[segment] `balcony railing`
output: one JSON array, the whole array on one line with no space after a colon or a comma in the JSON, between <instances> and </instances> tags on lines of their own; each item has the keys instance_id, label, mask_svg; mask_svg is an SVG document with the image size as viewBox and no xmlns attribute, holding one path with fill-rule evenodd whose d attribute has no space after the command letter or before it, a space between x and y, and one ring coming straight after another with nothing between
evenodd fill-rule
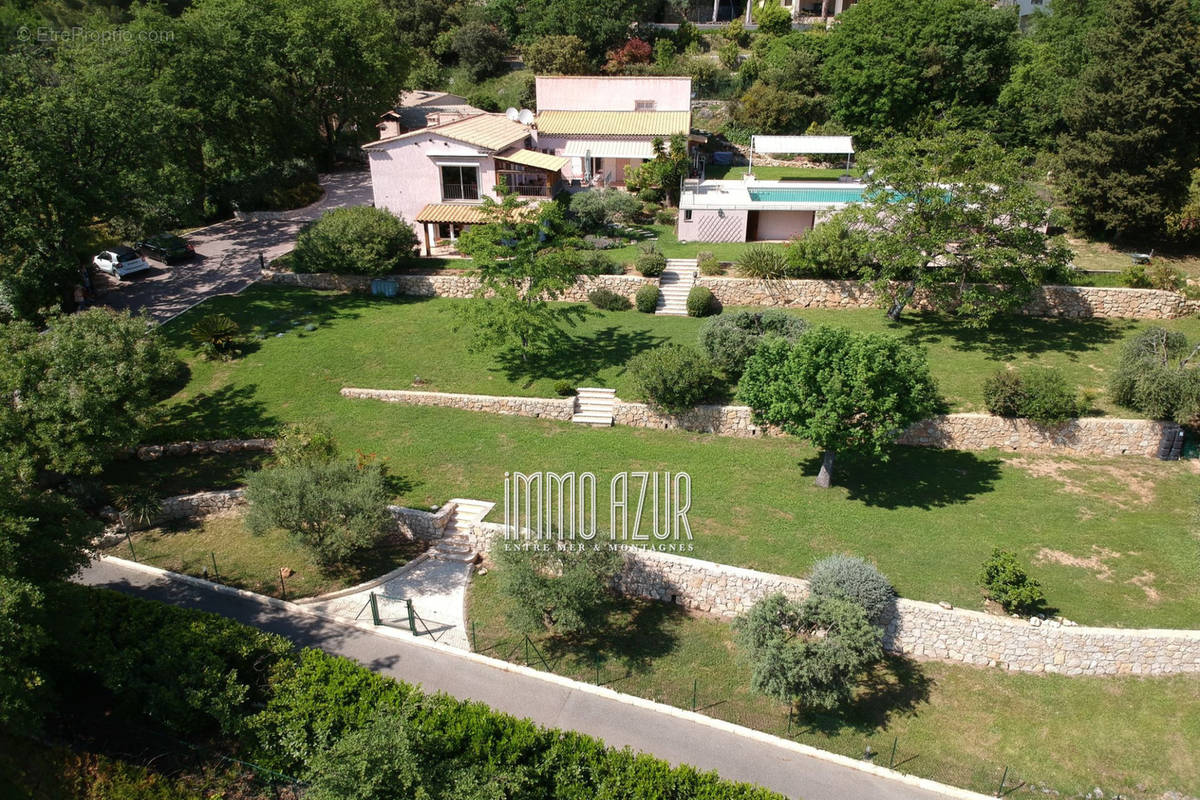
<instances>
[{"instance_id":1,"label":"balcony railing","mask_svg":"<svg viewBox=\"0 0 1200 800\"><path fill-rule=\"evenodd\" d=\"M446 184L444 183L442 187L442 196L443 200L479 200L478 184Z\"/></svg>"},{"instance_id":2,"label":"balcony railing","mask_svg":"<svg viewBox=\"0 0 1200 800\"><path fill-rule=\"evenodd\" d=\"M506 190L523 197L547 197L551 196L551 187L544 185L537 185L533 184L523 185L511 185L501 184L496 187L497 192Z\"/></svg>"}]
</instances>

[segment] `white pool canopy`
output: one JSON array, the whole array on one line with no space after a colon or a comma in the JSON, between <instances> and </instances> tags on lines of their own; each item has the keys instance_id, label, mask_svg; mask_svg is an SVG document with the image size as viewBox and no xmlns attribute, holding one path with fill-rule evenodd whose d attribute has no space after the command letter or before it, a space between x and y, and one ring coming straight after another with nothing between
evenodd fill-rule
<instances>
[{"instance_id":1,"label":"white pool canopy","mask_svg":"<svg viewBox=\"0 0 1200 800\"><path fill-rule=\"evenodd\" d=\"M854 150L851 136L764 136L756 135L751 137L751 150L761 153L830 154L854 154Z\"/></svg>"}]
</instances>

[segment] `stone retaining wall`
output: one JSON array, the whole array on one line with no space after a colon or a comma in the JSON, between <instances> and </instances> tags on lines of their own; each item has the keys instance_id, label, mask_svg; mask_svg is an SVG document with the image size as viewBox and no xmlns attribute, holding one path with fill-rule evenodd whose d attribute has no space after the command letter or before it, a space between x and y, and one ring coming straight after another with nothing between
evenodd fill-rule
<instances>
[{"instance_id":1,"label":"stone retaining wall","mask_svg":"<svg viewBox=\"0 0 1200 800\"><path fill-rule=\"evenodd\" d=\"M398 533L407 538L428 541L436 540L442 538L450 517L454 509L454 504L448 503L434 512L424 511L391 505L386 508L395 521Z\"/></svg>"},{"instance_id":2,"label":"stone retaining wall","mask_svg":"<svg viewBox=\"0 0 1200 800\"><path fill-rule=\"evenodd\" d=\"M1045 286L1035 290L1034 298L1019 311L1030 316L1077 318L1098 317L1120 317L1154 319L1172 319L1200 313L1200 301L1190 301L1179 293L1148 289L1063 286ZM727 306L770 306L794 308L866 309L879 307L879 301L873 289L853 281L817 280L787 280L771 281L713 276L698 278L698 285L708 286L718 301ZM399 294L412 296L466 298L474 296L479 284L478 278L466 275L434 274L387 276L397 283ZM320 273L301 274L268 270L263 272L261 281L329 290L369 292L372 278L365 276L339 275ZM588 292L596 288L606 288L632 299L640 285L658 281L634 275L604 275L581 279L560 298L568 302L586 302ZM915 310L925 307L918 295L911 304Z\"/></svg>"},{"instance_id":3,"label":"stone retaining wall","mask_svg":"<svg viewBox=\"0 0 1200 800\"><path fill-rule=\"evenodd\" d=\"M274 441L266 438L256 438L252 439L238 439L180 442L161 445L145 445L137 447L133 453L138 460L153 461L165 456L183 456L211 454L225 454L243 452L271 452L274 447Z\"/></svg>"},{"instance_id":4,"label":"stone retaining wall","mask_svg":"<svg viewBox=\"0 0 1200 800\"><path fill-rule=\"evenodd\" d=\"M1154 676L1200 672L1200 631L1139 629L1092 628L1050 621L1017 619L899 598L892 618L887 623L884 642L888 650L918 658L997 667L1010 671L1095 676L1129 674ZM625 565L614 586L622 594L668 602L724 619L732 619L766 596L780 592L796 600L805 598L810 590L806 580L713 563L664 552L635 549L624 551ZM504 528L496 523L478 523L471 534L475 548L485 552Z\"/></svg>"},{"instance_id":5,"label":"stone retaining wall","mask_svg":"<svg viewBox=\"0 0 1200 800\"><path fill-rule=\"evenodd\" d=\"M560 420L570 420L574 412L575 398L544 398L480 395L428 392L401 390L378 390L347 387L341 390L341 396L352 398L371 399L400 404L457 408L467 410L500 414L550 418Z\"/></svg>"},{"instance_id":6,"label":"stone retaining wall","mask_svg":"<svg viewBox=\"0 0 1200 800\"><path fill-rule=\"evenodd\" d=\"M1104 418L1081 418L1048 428L1026 420L965 413L939 416L916 423L896 440L901 444L964 450L1001 450L1113 456L1123 455L1156 456L1160 443L1180 431L1176 422ZM781 433L777 428L755 424L748 406L704 405L681 415L664 415L641 403L617 400L614 405L614 424L657 429L679 429L747 439ZM572 419L575 399L507 397L398 390L376 390L347 387L340 390L344 397L374 399L403 404L448 407L482 412L566 420Z\"/></svg>"},{"instance_id":7,"label":"stone retaining wall","mask_svg":"<svg viewBox=\"0 0 1200 800\"><path fill-rule=\"evenodd\" d=\"M470 275L442 274L401 274L387 276L387 280L396 281L400 295L426 297L473 298L481 285L479 279ZM300 286L316 289L361 292L369 292L373 278L367 276L339 275L323 273L300 273L264 271L262 281L271 283ZM607 289L627 297L632 302L637 291L644 284L657 284L656 280L633 275L602 275L593 277L582 277L558 298L565 302L588 302L588 293L599 288Z\"/></svg>"},{"instance_id":8,"label":"stone retaining wall","mask_svg":"<svg viewBox=\"0 0 1200 800\"><path fill-rule=\"evenodd\" d=\"M1033 298L1018 312L1030 316L1074 318L1107 317L1170 319L1188 316L1200 312L1200 302L1192 301L1175 292L1146 289L1064 286L1044 286L1035 290ZM700 277L697 284L709 287L718 301L727 306L773 306L795 308L865 309L880 307L877 293L868 286L852 281L818 280L785 280L773 281L718 277ZM918 292L911 305L916 311L928 307Z\"/></svg>"}]
</instances>

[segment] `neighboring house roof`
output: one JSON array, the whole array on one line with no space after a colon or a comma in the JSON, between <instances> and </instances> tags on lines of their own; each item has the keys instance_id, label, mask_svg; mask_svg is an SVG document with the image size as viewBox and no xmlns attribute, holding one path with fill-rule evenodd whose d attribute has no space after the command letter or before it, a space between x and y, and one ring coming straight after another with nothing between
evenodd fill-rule
<instances>
[{"instance_id":1,"label":"neighboring house roof","mask_svg":"<svg viewBox=\"0 0 1200 800\"><path fill-rule=\"evenodd\" d=\"M523 165L557 172L569 163L569 159L564 157L552 155L526 149L520 149L513 152L497 155L496 158Z\"/></svg>"},{"instance_id":2,"label":"neighboring house roof","mask_svg":"<svg viewBox=\"0 0 1200 800\"><path fill-rule=\"evenodd\" d=\"M402 107L383 115L396 119L404 130L409 131L428 127L482 114L484 110L465 104L448 104L444 105L424 105L412 107Z\"/></svg>"},{"instance_id":3,"label":"neighboring house roof","mask_svg":"<svg viewBox=\"0 0 1200 800\"><path fill-rule=\"evenodd\" d=\"M460 96L438 91L414 90L404 93L401 97L398 108L413 107L432 104L441 105L467 105L466 99Z\"/></svg>"},{"instance_id":4,"label":"neighboring house roof","mask_svg":"<svg viewBox=\"0 0 1200 800\"><path fill-rule=\"evenodd\" d=\"M526 126L508 119L502 114L481 113L464 119L445 123L383 139L364 145L362 149L369 149L422 135L435 133L440 136L473 145L486 150L500 150L524 139L530 133Z\"/></svg>"},{"instance_id":5,"label":"neighboring house roof","mask_svg":"<svg viewBox=\"0 0 1200 800\"><path fill-rule=\"evenodd\" d=\"M416 216L416 222L477 224L487 222L482 206L475 205L431 203L424 206Z\"/></svg>"},{"instance_id":6,"label":"neighboring house roof","mask_svg":"<svg viewBox=\"0 0 1200 800\"><path fill-rule=\"evenodd\" d=\"M536 125L539 133L552 135L665 136L690 133L690 112L683 111L671 112L637 111L544 111L537 114Z\"/></svg>"}]
</instances>

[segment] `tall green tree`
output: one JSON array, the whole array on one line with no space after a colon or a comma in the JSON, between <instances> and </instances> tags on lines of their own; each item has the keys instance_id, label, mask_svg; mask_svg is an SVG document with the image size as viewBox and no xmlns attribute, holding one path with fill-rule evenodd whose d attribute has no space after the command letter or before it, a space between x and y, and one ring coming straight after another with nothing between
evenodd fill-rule
<instances>
[{"instance_id":1,"label":"tall green tree","mask_svg":"<svg viewBox=\"0 0 1200 800\"><path fill-rule=\"evenodd\" d=\"M909 425L936 412L940 403L923 350L884 334L852 332L846 329L822 326L805 331L795 342L772 338L763 341L748 362L738 385L738 395L752 410L756 419L808 441L821 452L822 462L815 484L825 489L832 485L835 458L838 453L857 453L886 460L889 447Z\"/></svg>"},{"instance_id":2,"label":"tall green tree","mask_svg":"<svg viewBox=\"0 0 1200 800\"><path fill-rule=\"evenodd\" d=\"M825 46L824 73L832 94L835 117L857 134L876 138L889 129L905 131L924 118L948 116L966 125L977 125L990 116L997 98L1009 75L1017 29L1017 17L1012 8L998 8L983 0L874 0L854 5L840 17Z\"/></svg>"},{"instance_id":3,"label":"tall green tree","mask_svg":"<svg viewBox=\"0 0 1200 800\"><path fill-rule=\"evenodd\" d=\"M1088 65L1064 105L1065 132L1060 139L1061 181L1073 219L1080 228L1096 235L1119 238L1156 236L1165 229L1168 216L1180 209L1186 198L1192 172L1200 158L1200 36L1185 0L1112 0L1102 21L1088 37Z\"/></svg>"},{"instance_id":4,"label":"tall green tree","mask_svg":"<svg viewBox=\"0 0 1200 800\"><path fill-rule=\"evenodd\" d=\"M869 256L860 273L888 306L888 317L897 321L917 291L932 308L953 315L969 327L984 327L1000 314L1013 311L1026 302L1037 286L1065 272L1072 254L1062 245L1053 243L1044 233L1050 205L1040 198L1018 154L1007 152L986 134L942 129L939 135L923 139L895 139L863 158L870 171L862 205L841 212L849 227L865 236ZM830 240L829 247L840 248L840 242ZM854 248L863 247L856 233Z\"/></svg>"},{"instance_id":5,"label":"tall green tree","mask_svg":"<svg viewBox=\"0 0 1200 800\"><path fill-rule=\"evenodd\" d=\"M499 202L486 197L482 207L487 223L470 226L458 239L460 253L474 259L480 283L476 302L463 305L459 312L461 322L473 329L475 348L515 347L525 362L531 352L548 348L566 325L571 325L587 312L582 306L565 306L554 303L576 280L582 266L575 246L574 229L565 220L561 207L556 202L534 206L512 194L505 194Z\"/></svg>"}]
</instances>

